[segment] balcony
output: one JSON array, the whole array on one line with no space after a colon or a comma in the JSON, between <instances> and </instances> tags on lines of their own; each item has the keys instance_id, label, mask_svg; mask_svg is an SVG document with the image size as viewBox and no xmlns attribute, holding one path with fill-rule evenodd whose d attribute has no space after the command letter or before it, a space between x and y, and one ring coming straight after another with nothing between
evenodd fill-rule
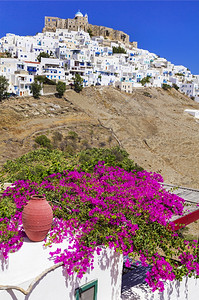
<instances>
[{"instance_id":1,"label":"balcony","mask_svg":"<svg viewBox=\"0 0 199 300\"><path fill-rule=\"evenodd\" d=\"M37 69L34 67L27 67L27 71L30 72L37 72Z\"/></svg>"},{"instance_id":2,"label":"balcony","mask_svg":"<svg viewBox=\"0 0 199 300\"><path fill-rule=\"evenodd\" d=\"M45 73L56 74L59 72L55 69L43 69L42 72Z\"/></svg>"}]
</instances>

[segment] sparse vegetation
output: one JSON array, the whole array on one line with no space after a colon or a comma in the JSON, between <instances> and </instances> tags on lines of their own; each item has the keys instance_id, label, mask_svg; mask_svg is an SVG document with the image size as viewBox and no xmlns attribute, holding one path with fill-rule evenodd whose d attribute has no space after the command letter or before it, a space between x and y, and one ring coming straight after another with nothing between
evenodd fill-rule
<instances>
[{"instance_id":1,"label":"sparse vegetation","mask_svg":"<svg viewBox=\"0 0 199 300\"><path fill-rule=\"evenodd\" d=\"M69 131L68 133L68 137L73 140L76 140L78 138L78 134L77 133L73 131Z\"/></svg>"},{"instance_id":2,"label":"sparse vegetation","mask_svg":"<svg viewBox=\"0 0 199 300\"><path fill-rule=\"evenodd\" d=\"M63 136L60 132L56 131L53 133L53 141L61 141L63 137Z\"/></svg>"},{"instance_id":3,"label":"sparse vegetation","mask_svg":"<svg viewBox=\"0 0 199 300\"><path fill-rule=\"evenodd\" d=\"M147 97L152 98L152 95L148 92L144 91L143 94L143 95Z\"/></svg>"},{"instance_id":4,"label":"sparse vegetation","mask_svg":"<svg viewBox=\"0 0 199 300\"><path fill-rule=\"evenodd\" d=\"M164 90L168 90L171 89L171 86L167 84L163 83L162 86L162 87Z\"/></svg>"},{"instance_id":5,"label":"sparse vegetation","mask_svg":"<svg viewBox=\"0 0 199 300\"><path fill-rule=\"evenodd\" d=\"M186 76L182 73L175 73L176 76Z\"/></svg>"}]
</instances>

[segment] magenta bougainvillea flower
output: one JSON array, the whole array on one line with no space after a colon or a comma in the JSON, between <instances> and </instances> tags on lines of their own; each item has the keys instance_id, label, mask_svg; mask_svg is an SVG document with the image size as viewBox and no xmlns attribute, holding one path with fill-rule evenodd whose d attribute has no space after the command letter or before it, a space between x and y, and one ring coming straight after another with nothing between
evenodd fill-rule
<instances>
[{"instance_id":1,"label":"magenta bougainvillea flower","mask_svg":"<svg viewBox=\"0 0 199 300\"><path fill-rule=\"evenodd\" d=\"M182 215L184 200L176 195L170 193L162 187L163 180L160 174L145 172L128 172L118 167L106 167L103 162L99 162L94 169L93 173L87 173L75 170L50 175L40 184L34 182L20 180L15 182L13 187L7 188L0 198L15 203L16 209L14 214L0 219L0 250L6 259L10 252L18 250L23 243L24 234L21 217L23 208L29 200L31 195L37 194L44 195L52 206L54 214L53 226L45 242L48 245L61 242L67 238L70 246L62 252L59 248L50 254L56 263L62 261L69 274L76 272L81 278L88 268L93 268L94 251L100 254L103 247L110 247L126 256L140 260L143 266L151 265L151 269L147 274L146 281L153 291L157 289L163 292L165 280L182 279L183 275L194 274L199 275L199 264L197 255L198 247L197 240L192 243L186 242L176 233L168 225L173 215ZM182 263L185 268L178 268ZM131 264L127 258L126 265Z\"/></svg>"}]
</instances>

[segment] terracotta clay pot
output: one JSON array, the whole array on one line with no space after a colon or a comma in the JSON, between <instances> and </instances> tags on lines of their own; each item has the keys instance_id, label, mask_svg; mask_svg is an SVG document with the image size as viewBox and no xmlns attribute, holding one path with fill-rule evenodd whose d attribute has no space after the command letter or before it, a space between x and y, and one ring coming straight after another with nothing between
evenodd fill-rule
<instances>
[{"instance_id":1,"label":"terracotta clay pot","mask_svg":"<svg viewBox=\"0 0 199 300\"><path fill-rule=\"evenodd\" d=\"M44 196L34 195L35 196L31 196L31 198L27 205L24 208L22 214L22 221L24 229L26 234L30 240L35 242L42 241L46 236L48 232L51 227L53 219L53 214L51 206L49 204Z\"/></svg>"}]
</instances>

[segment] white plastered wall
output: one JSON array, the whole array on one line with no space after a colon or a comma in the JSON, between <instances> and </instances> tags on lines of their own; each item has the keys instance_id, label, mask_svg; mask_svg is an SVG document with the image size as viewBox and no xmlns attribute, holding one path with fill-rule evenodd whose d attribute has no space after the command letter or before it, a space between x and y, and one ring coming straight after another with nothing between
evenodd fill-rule
<instances>
[{"instance_id":1,"label":"white plastered wall","mask_svg":"<svg viewBox=\"0 0 199 300\"><path fill-rule=\"evenodd\" d=\"M100 255L95 254L94 263L94 270L89 269L82 279L77 278L76 274L72 276L68 276L67 272L61 266L49 272L33 285L31 292L27 295L25 295L20 291L14 289L4 290L0 290L0 300L53 300L57 299L62 300L75 300L75 289L94 280L98 280L98 287L97 300L119 300L121 296L121 286L122 268L123 260L121 255L109 249L103 249ZM26 290L35 279L37 277L43 272L54 265L53 261L49 259L49 253L57 248L63 248L67 247L67 243L58 244L51 248L43 249L43 242L35 243L31 242L27 239L20 250L14 253L10 253L7 263L1 259L0 272L0 286L18 286Z\"/></svg>"}]
</instances>

